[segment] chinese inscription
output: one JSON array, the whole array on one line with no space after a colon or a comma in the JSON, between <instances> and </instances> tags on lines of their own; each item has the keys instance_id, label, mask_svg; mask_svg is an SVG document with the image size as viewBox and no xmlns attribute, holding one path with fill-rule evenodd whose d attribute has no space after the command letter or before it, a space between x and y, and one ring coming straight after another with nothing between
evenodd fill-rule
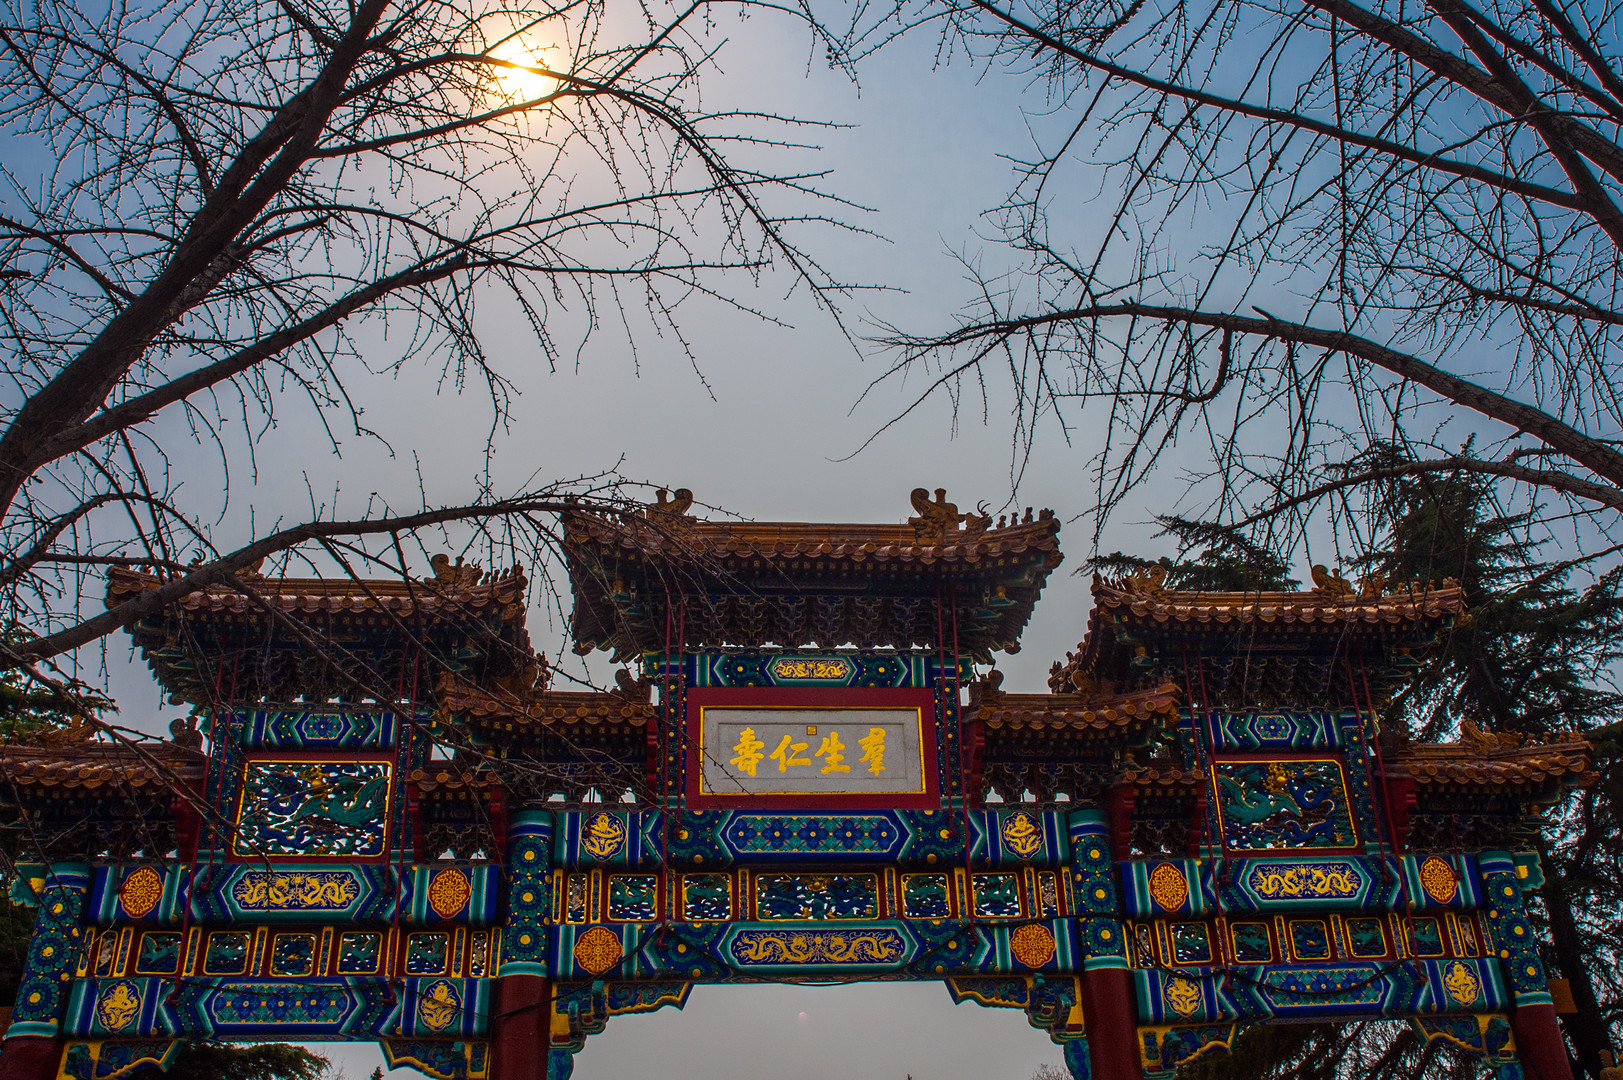
<instances>
[{"instance_id":1,"label":"chinese inscription","mask_svg":"<svg viewBox=\"0 0 1623 1080\"><path fill-rule=\"evenodd\" d=\"M701 710L701 790L706 794L921 793L925 792L921 709L910 707L872 708L763 708L708 705Z\"/></svg>"}]
</instances>

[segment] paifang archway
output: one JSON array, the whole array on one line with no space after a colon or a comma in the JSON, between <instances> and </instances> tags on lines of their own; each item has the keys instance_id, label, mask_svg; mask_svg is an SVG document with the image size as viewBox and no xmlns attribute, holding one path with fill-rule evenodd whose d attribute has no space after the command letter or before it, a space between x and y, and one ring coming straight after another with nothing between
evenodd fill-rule
<instances>
[{"instance_id":1,"label":"paifang archway","mask_svg":"<svg viewBox=\"0 0 1623 1080\"><path fill-rule=\"evenodd\" d=\"M111 1080L162 1067L175 1038L378 1040L388 1060L445 1080L564 1080L583 1041L618 1016L681 1005L700 984L845 979L938 981L957 999L1019 1010L1060 1045L1075 1076L1135 1080L1226 1048L1240 1025L1392 1017L1486 1060L1502 1079L1570 1080L1569 1062L1523 897L1543 880L1527 842L1565 786L1589 778L1589 747L1577 739L1530 747L1468 728L1463 744L1410 745L1379 732L1375 710L1462 607L1454 584L1355 589L1331 573L1303 593L1178 594L1153 575L1096 584L1087 637L1038 694L1004 691L991 659L1017 642L1060 552L1052 513L991 520L917 490L907 525L712 523L693 518L685 491L629 517L574 511L563 520L576 645L641 667L610 693L555 689L525 635L525 578L436 560L432 580L358 582L258 577L194 594L131 631L158 678L199 720L159 747L8 748L0 769L40 858L17 888L39 911L29 963L0 1057L0 1074L16 1080ZM111 596L157 587L157 578L115 570Z\"/></svg>"}]
</instances>

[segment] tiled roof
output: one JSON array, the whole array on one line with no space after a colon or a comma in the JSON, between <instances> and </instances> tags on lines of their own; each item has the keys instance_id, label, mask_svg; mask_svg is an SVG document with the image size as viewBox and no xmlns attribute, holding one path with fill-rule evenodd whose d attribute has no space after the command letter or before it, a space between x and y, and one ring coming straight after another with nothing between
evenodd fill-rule
<instances>
[{"instance_id":1,"label":"tiled roof","mask_svg":"<svg viewBox=\"0 0 1623 1080\"><path fill-rule=\"evenodd\" d=\"M1176 720L1182 698L1181 689L1170 683L1149 690L1111 695L1065 693L1029 694L977 691L983 684L972 684L970 717L983 721L990 731L1043 731L1097 734L1119 731L1151 721L1167 722Z\"/></svg>"},{"instance_id":2,"label":"tiled roof","mask_svg":"<svg viewBox=\"0 0 1623 1080\"><path fill-rule=\"evenodd\" d=\"M1481 732L1467 722L1461 742L1444 744L1412 744L1399 751L1388 764L1388 772L1411 778L1421 789L1455 789L1500 790L1578 786L1585 786L1598 778L1592 768L1591 745L1577 736L1557 735L1550 742L1522 745L1517 737Z\"/></svg>"},{"instance_id":3,"label":"tiled roof","mask_svg":"<svg viewBox=\"0 0 1623 1080\"><path fill-rule=\"evenodd\" d=\"M1412 584L1391 588L1371 582L1362 591L1320 567L1314 567L1321 586L1306 592L1210 592L1166 590L1160 586L1165 574L1134 575L1112 583L1095 574L1092 590L1096 606L1136 622L1185 625L1266 624L1282 623L1341 631L1349 625L1397 625L1456 616L1464 609L1463 590L1452 578L1441 584Z\"/></svg>"},{"instance_id":4,"label":"tiled roof","mask_svg":"<svg viewBox=\"0 0 1623 1080\"><path fill-rule=\"evenodd\" d=\"M245 571L231 584L215 583L177 598L166 610L134 620L128 630L158 679L176 699L209 706L222 693L244 700L282 700L304 695L319 697L376 697L414 686L423 667L465 666L490 677L509 672L533 654L526 628L527 581L519 568L492 574L437 554L431 561L433 579L368 580L270 577ZM110 571L106 601L110 608L165 584L158 575L118 568Z\"/></svg>"},{"instance_id":5,"label":"tiled roof","mask_svg":"<svg viewBox=\"0 0 1623 1080\"><path fill-rule=\"evenodd\" d=\"M922 488L911 494L916 516L897 524L833 524L706 521L687 516L693 498L684 490L635 514L613 515L582 510L564 515L564 545L575 595L573 626L578 651L605 648L625 657L664 646L674 599L684 602L681 630L688 646L737 645L904 647L930 643L956 626L960 646L967 654L1014 648L1049 572L1060 563L1058 519L1049 510L994 519L989 515L962 513L938 490L933 501ZM954 597L943 624L932 608L945 591Z\"/></svg>"},{"instance_id":6,"label":"tiled roof","mask_svg":"<svg viewBox=\"0 0 1623 1080\"><path fill-rule=\"evenodd\" d=\"M422 794L432 796L480 795L502 786L500 777L490 770L472 770L447 762L430 762L427 767L413 770L406 779Z\"/></svg>"},{"instance_id":7,"label":"tiled roof","mask_svg":"<svg viewBox=\"0 0 1623 1080\"><path fill-rule=\"evenodd\" d=\"M1380 579L1362 581L1357 587L1321 566L1314 566L1315 589L1295 592L1271 591L1225 592L1181 591L1164 589L1166 573L1161 567L1113 581L1096 574L1091 585L1094 603L1084 641L1050 675L1051 689L1080 685L1119 666L1121 641L1134 638L1134 652L1143 648L1135 643L1140 634L1161 632L1185 636L1207 634L1230 636L1242 629L1254 635L1335 635L1338 642L1351 635L1399 632L1446 624L1464 612L1463 588L1455 581L1390 586Z\"/></svg>"},{"instance_id":8,"label":"tiled roof","mask_svg":"<svg viewBox=\"0 0 1623 1080\"><path fill-rule=\"evenodd\" d=\"M389 614L404 618L462 617L495 613L505 620L524 621L527 580L519 568L488 574L476 567L453 564L442 554L431 561L437 577L423 580L369 580L268 577L253 573L239 575L240 588L215 583L185 596L176 605L186 612L263 618L265 607L301 614ZM126 568L110 570L106 603L110 607L133 596L160 586L165 580L156 575Z\"/></svg>"},{"instance_id":9,"label":"tiled roof","mask_svg":"<svg viewBox=\"0 0 1623 1080\"><path fill-rule=\"evenodd\" d=\"M549 727L566 729L584 726L614 726L642 729L658 714L646 695L636 692L556 691L544 688L518 689L500 688L484 689L447 676L441 683L438 696L442 711L467 722L508 731L521 730L538 731Z\"/></svg>"},{"instance_id":10,"label":"tiled roof","mask_svg":"<svg viewBox=\"0 0 1623 1080\"><path fill-rule=\"evenodd\" d=\"M1131 761L1124 763L1118 775L1118 781L1130 784L1141 792L1152 794L1186 795L1205 790L1207 783L1206 773L1197 767L1185 769L1173 761L1165 759L1153 759L1143 762Z\"/></svg>"},{"instance_id":11,"label":"tiled roof","mask_svg":"<svg viewBox=\"0 0 1623 1080\"><path fill-rule=\"evenodd\" d=\"M812 560L868 567L974 565L997 558L1039 553L1057 566L1059 521L1050 510L992 521L989 515L960 514L940 490L932 503L922 488L913 493L915 508L928 508L905 524L788 523L709 521L686 516L692 497L679 491L677 501L656 503L640 516L613 516L583 511L565 515L565 545L609 549L697 561L704 559L758 559L787 562Z\"/></svg>"},{"instance_id":12,"label":"tiled roof","mask_svg":"<svg viewBox=\"0 0 1623 1080\"><path fill-rule=\"evenodd\" d=\"M86 743L68 747L0 746L0 797L70 797L91 794L153 795L203 778L204 755L199 751L167 742L150 744Z\"/></svg>"}]
</instances>

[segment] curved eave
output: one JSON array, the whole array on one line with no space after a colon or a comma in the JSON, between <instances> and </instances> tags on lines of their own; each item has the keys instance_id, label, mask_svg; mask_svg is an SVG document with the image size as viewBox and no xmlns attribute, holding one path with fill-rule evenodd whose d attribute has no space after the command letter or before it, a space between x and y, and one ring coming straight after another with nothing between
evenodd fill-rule
<instances>
[{"instance_id":1,"label":"curved eave","mask_svg":"<svg viewBox=\"0 0 1623 1080\"><path fill-rule=\"evenodd\" d=\"M526 694L498 694L485 692L463 684L443 686L440 692L441 713L445 719L496 732L519 733L528 736L555 733L565 737L590 729L605 729L627 732L642 732L658 715L652 703L612 693L540 690Z\"/></svg>"},{"instance_id":2,"label":"curved eave","mask_svg":"<svg viewBox=\"0 0 1623 1080\"><path fill-rule=\"evenodd\" d=\"M1505 794L1536 802L1550 802L1560 797L1567 789L1587 786L1597 780L1589 744L1579 739L1501 749L1452 744L1410 746L1393 758L1388 767L1388 775L1414 782L1418 794Z\"/></svg>"},{"instance_id":3,"label":"curved eave","mask_svg":"<svg viewBox=\"0 0 1623 1080\"><path fill-rule=\"evenodd\" d=\"M575 597L572 631L578 653L604 648L623 658L663 648L672 601L681 599L689 616L683 625L689 647L758 644L740 619L703 619L694 613L709 611L714 593L755 600L772 627L760 640L787 647L911 648L936 645L937 627L869 633L860 620L841 618L808 626L791 608L812 598L836 604L848 599L934 601L946 589L957 591L956 610L960 650L973 655L1015 649L1050 572L1062 562L1057 540L1059 522L1046 512L1037 519L979 533L947 533L937 543L920 543L912 526L716 523L680 519L652 522L578 514L566 519L565 552Z\"/></svg>"},{"instance_id":4,"label":"curved eave","mask_svg":"<svg viewBox=\"0 0 1623 1080\"><path fill-rule=\"evenodd\" d=\"M205 757L201 752L166 743L138 749L114 744L86 744L66 748L18 746L0 747L0 792L16 800L80 798L147 798L167 796L178 788L196 787L203 780Z\"/></svg>"},{"instance_id":5,"label":"curved eave","mask_svg":"<svg viewBox=\"0 0 1623 1080\"><path fill-rule=\"evenodd\" d=\"M1075 694L1021 694L1005 693L976 703L970 717L985 724L988 733L1045 733L1092 739L1101 739L1138 733L1152 727L1166 727L1177 722L1183 694L1174 684L1164 684L1152 690L1104 697Z\"/></svg>"},{"instance_id":6,"label":"curved eave","mask_svg":"<svg viewBox=\"0 0 1623 1080\"><path fill-rule=\"evenodd\" d=\"M1057 557L1060 522L1047 510L1033 520L975 533L964 530L948 531L931 540L922 540L913 526L889 524L854 524L710 522L678 517L657 522L580 513L565 515L565 550L607 559L640 558L689 569L723 560L767 561L782 565L820 561L870 568L881 566L972 567L1003 557L1037 552Z\"/></svg>"},{"instance_id":7,"label":"curved eave","mask_svg":"<svg viewBox=\"0 0 1623 1080\"><path fill-rule=\"evenodd\" d=\"M1204 796L1209 789L1206 773L1197 769L1185 769L1173 763L1158 762L1133 763L1124 768L1117 777L1116 783L1130 787L1137 796L1191 798Z\"/></svg>"},{"instance_id":8,"label":"curved eave","mask_svg":"<svg viewBox=\"0 0 1623 1080\"><path fill-rule=\"evenodd\" d=\"M1200 638L1207 635L1224 638L1243 631L1254 645L1268 639L1298 641L1324 638L1343 648L1349 639L1389 640L1395 638L1426 636L1448 625L1464 611L1463 589L1455 583L1402 588L1378 595L1336 594L1327 591L1222 593L1166 590L1105 580L1096 574L1091 588L1094 600L1085 636L1077 649L1051 678L1051 685L1059 685L1077 674L1092 678L1111 652L1126 642L1146 641L1158 637Z\"/></svg>"},{"instance_id":9,"label":"curved eave","mask_svg":"<svg viewBox=\"0 0 1623 1080\"><path fill-rule=\"evenodd\" d=\"M433 800L454 800L460 798L483 798L504 787L501 779L489 770L469 770L458 767L442 767L431 761L427 767L413 770L406 778L421 796Z\"/></svg>"},{"instance_id":10,"label":"curved eave","mask_svg":"<svg viewBox=\"0 0 1623 1080\"><path fill-rule=\"evenodd\" d=\"M171 606L191 618L261 622L272 616L266 608L290 614L321 614L340 619L407 619L456 622L466 620L484 622L493 617L520 630L524 626L527 583L522 571L514 570L483 581L455 583L416 581L369 581L275 578L243 575L240 588L213 586L184 595ZM116 567L110 572L105 602L109 608L164 584L158 576Z\"/></svg>"}]
</instances>

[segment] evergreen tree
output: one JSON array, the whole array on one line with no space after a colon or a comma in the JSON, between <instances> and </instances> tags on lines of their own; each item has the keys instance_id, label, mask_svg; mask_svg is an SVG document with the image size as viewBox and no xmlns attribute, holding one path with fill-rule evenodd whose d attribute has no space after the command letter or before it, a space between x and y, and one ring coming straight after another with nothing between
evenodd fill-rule
<instances>
[{"instance_id":1,"label":"evergreen tree","mask_svg":"<svg viewBox=\"0 0 1623 1080\"><path fill-rule=\"evenodd\" d=\"M1096 557L1085 564L1085 569L1116 577L1158 568L1166 571L1165 586L1170 589L1202 591L1283 591L1296 589L1300 583L1290 575L1288 565L1272 550L1256 543L1239 530L1228 526L1187 520L1174 517L1159 517L1163 534L1176 537L1185 551L1204 545L1197 556L1175 560L1164 556L1154 560L1118 552Z\"/></svg>"},{"instance_id":2,"label":"evergreen tree","mask_svg":"<svg viewBox=\"0 0 1623 1080\"><path fill-rule=\"evenodd\" d=\"M8 746L38 746L88 737L86 714L95 715L112 708L112 702L74 681L63 680L68 692L45 686L15 667L0 673L0 753ZM286 1043L242 1047L216 1043L183 1042L177 1049L166 1071L152 1074L155 1080L320 1080L329 1074L329 1059ZM0 872L0 1006L13 1006L31 942L36 908L12 902L9 895L12 874ZM0 648L29 640L33 634L13 621L0 626ZM18 856L16 836L9 830L0 834L0 870L9 871L12 859Z\"/></svg>"},{"instance_id":3,"label":"evergreen tree","mask_svg":"<svg viewBox=\"0 0 1623 1080\"><path fill-rule=\"evenodd\" d=\"M165 1073L153 1075L152 1080L323 1080L328 1074L330 1064L327 1059L300 1047L280 1043L241 1047L212 1043L189 1042L179 1046Z\"/></svg>"},{"instance_id":4,"label":"evergreen tree","mask_svg":"<svg viewBox=\"0 0 1623 1080\"><path fill-rule=\"evenodd\" d=\"M1447 739L1463 720L1538 742L1562 731L1578 731L1592 743L1599 782L1572 795L1554 815L1553 841L1540 850L1548 873L1541 894L1551 974L1570 980L1578 1013L1562 1019L1580 1073L1597 1080L1615 1044L1623 1000L1623 855L1623 725L1617 722L1622 698L1613 681L1623 623L1623 569L1614 569L1581 586L1574 583L1591 558L1544 562L1535 511L1503 508L1493 479L1465 471L1399 475L1374 495L1370 519L1381 541L1351 567L1388 583L1459 581L1467 612L1424 659L1426 665L1387 705L1381 722L1388 738ZM1412 1030L1383 1023L1257 1027L1240 1032L1229 1054L1210 1054L1183 1067L1184 1080L1333 1080L1337 1077L1473 1076L1481 1066L1422 1042ZM1162 566L1168 588L1240 591L1294 588L1283 560L1231 527L1164 517L1160 523L1196 557L1151 561L1117 552L1094 560L1092 567L1116 575ZM1401 449L1378 445L1347 469L1400 473Z\"/></svg>"},{"instance_id":5,"label":"evergreen tree","mask_svg":"<svg viewBox=\"0 0 1623 1080\"><path fill-rule=\"evenodd\" d=\"M1432 654L1417 678L1387 709L1387 726L1406 725L1422 738L1438 738L1467 718L1482 727L1539 741L1561 731L1577 731L1592 741L1600 781L1572 795L1555 818L1554 842L1540 847L1547 879L1542 890L1551 973L1569 979L1578 1012L1562 1020L1580 1072L1597 1080L1614 1043L1623 989L1618 973L1623 941L1615 914L1623 907L1623 777L1618 774L1620 696L1612 677L1623 639L1623 568L1615 568L1580 588L1572 580L1590 560L1584 557L1547 563L1540 559L1543 538L1531 532L1534 511L1510 512L1502 507L1491 479L1463 472L1400 477L1389 484L1375 506L1388 543L1354 565L1392 581L1456 579L1462 584L1468 613ZM1370 466L1402 459L1392 446L1372 449Z\"/></svg>"}]
</instances>

